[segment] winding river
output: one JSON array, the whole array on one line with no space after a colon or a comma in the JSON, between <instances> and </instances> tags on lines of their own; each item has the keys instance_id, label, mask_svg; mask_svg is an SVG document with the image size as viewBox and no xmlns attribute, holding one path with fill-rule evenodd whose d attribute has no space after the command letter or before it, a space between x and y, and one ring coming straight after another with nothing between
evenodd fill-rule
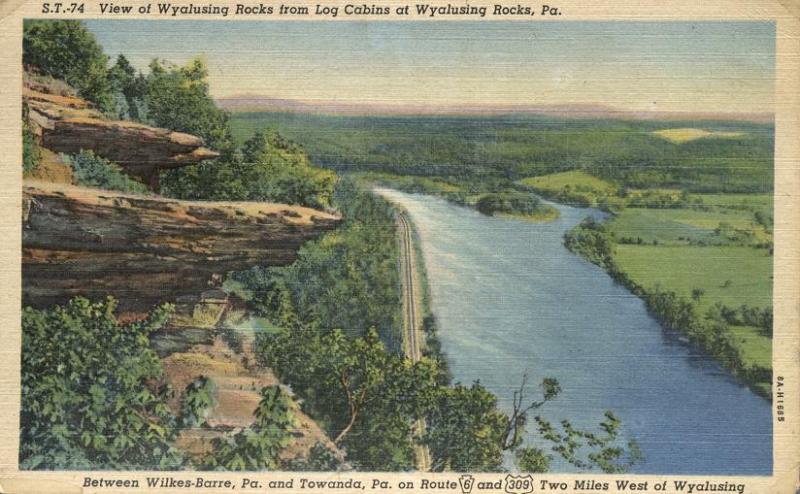
<instances>
[{"instance_id":1,"label":"winding river","mask_svg":"<svg viewBox=\"0 0 800 494\"><path fill-rule=\"evenodd\" d=\"M622 435L636 439L645 457L631 469L632 473L769 475L772 470L771 405L734 380L729 374L671 332L664 331L646 311L642 301L617 284L599 268L564 249L561 236L588 215L603 217L601 211L556 205L561 218L544 224L488 217L433 197L379 188L381 195L407 209L420 237L440 339L455 380L467 384L477 380L499 397L501 405L508 410L514 392L526 371L533 386L544 377L555 377L561 384L562 394L537 412L555 424L566 418L578 427L597 430L605 410L612 410L622 421ZM558 460L552 466L555 471L573 471L575 467ZM529 434L528 442L536 444L534 436Z\"/></svg>"}]
</instances>

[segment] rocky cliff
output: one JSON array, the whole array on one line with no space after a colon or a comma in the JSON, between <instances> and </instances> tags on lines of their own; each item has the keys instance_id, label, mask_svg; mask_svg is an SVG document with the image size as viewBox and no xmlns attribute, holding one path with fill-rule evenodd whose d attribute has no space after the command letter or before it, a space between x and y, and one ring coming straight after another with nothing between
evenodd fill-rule
<instances>
[{"instance_id":1,"label":"rocky cliff","mask_svg":"<svg viewBox=\"0 0 800 494\"><path fill-rule=\"evenodd\" d=\"M120 165L126 173L149 185L154 190L158 191L160 170L196 164L204 160L218 158L218 153L203 147L203 140L197 136L122 120L108 120L83 99L44 92L47 88L36 86L23 88L23 99L28 109L28 117L34 132L43 147L53 152L72 154L85 150L91 150L97 154Z\"/></svg>"},{"instance_id":2,"label":"rocky cliff","mask_svg":"<svg viewBox=\"0 0 800 494\"><path fill-rule=\"evenodd\" d=\"M309 208L272 203L179 201L155 195L134 195L73 185L72 168L58 156L89 150L120 165L126 173L158 190L158 176L162 169L194 164L217 156L196 136L126 121L109 120L71 92L58 90L64 83L39 84L27 76L24 93L28 122L41 148L39 167L23 181L22 249L23 305L46 307L79 296L95 299L112 296L119 300L119 319L138 319L155 306L170 301L176 310L165 327L150 337L150 343L162 359L165 382L178 392L169 404L178 414L180 391L201 375L214 382L214 404L204 425L182 431L175 445L198 460L211 451L212 440L232 435L252 424L263 386L281 385L270 369L259 366L253 348L254 332L236 329L250 318L245 308L234 309L227 293L218 288L228 272L258 265L283 265L293 262L302 244L335 227L341 220L338 215ZM316 423L304 414L294 399L290 403L297 422L292 443L278 455L283 463L304 459L316 444L322 444L341 460L344 456Z\"/></svg>"},{"instance_id":3,"label":"rocky cliff","mask_svg":"<svg viewBox=\"0 0 800 494\"><path fill-rule=\"evenodd\" d=\"M199 294L218 283L227 272L257 265L284 265L292 262L303 243L334 227L340 221L337 215L302 207L268 203L204 202L179 201L153 196L138 196L41 181L26 181L23 193L23 302L28 305L43 306L64 301L74 296L102 297L112 295L119 298L122 310L144 311L161 302L174 302L182 296Z\"/></svg>"}]
</instances>

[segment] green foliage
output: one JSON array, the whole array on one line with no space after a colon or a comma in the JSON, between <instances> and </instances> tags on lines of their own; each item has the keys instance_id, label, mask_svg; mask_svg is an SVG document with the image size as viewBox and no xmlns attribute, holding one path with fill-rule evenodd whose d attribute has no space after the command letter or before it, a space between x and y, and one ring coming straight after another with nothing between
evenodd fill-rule
<instances>
[{"instance_id":1,"label":"green foliage","mask_svg":"<svg viewBox=\"0 0 800 494\"><path fill-rule=\"evenodd\" d=\"M428 421L429 428L426 438L432 457L432 470L437 471L451 470L458 472L470 472L499 471L502 466L503 445L508 425L508 417L497 409L497 398L477 382L470 387L459 384L451 388L443 388L437 399L437 403L430 415Z\"/></svg>"},{"instance_id":2,"label":"green foliage","mask_svg":"<svg viewBox=\"0 0 800 494\"><path fill-rule=\"evenodd\" d=\"M296 420L291 409L288 395L278 386L262 387L261 394L262 398L255 412L255 422L248 428L230 437L213 439L212 452L206 458L205 469L241 471L248 470L275 470L278 466L278 453L292 442L291 433L296 426Z\"/></svg>"},{"instance_id":3,"label":"green foliage","mask_svg":"<svg viewBox=\"0 0 800 494\"><path fill-rule=\"evenodd\" d=\"M548 455L541 449L532 447L526 447L517 450L515 453L518 467L521 472L540 473L544 473L548 472L550 468L550 464L552 460L552 456Z\"/></svg>"},{"instance_id":4,"label":"green foliage","mask_svg":"<svg viewBox=\"0 0 800 494\"><path fill-rule=\"evenodd\" d=\"M612 254L612 247L610 242L605 234L605 227L589 216L576 227L564 235L564 245L571 251L584 257L590 261L602 267L608 269L613 265Z\"/></svg>"},{"instance_id":5,"label":"green foliage","mask_svg":"<svg viewBox=\"0 0 800 494\"><path fill-rule=\"evenodd\" d=\"M215 403L214 392L215 386L212 380L205 376L200 376L188 385L181 396L181 409L180 418L181 426L185 428L197 427L203 425L208 414Z\"/></svg>"},{"instance_id":6,"label":"green foliage","mask_svg":"<svg viewBox=\"0 0 800 494\"><path fill-rule=\"evenodd\" d=\"M230 153L222 158L195 166L171 171L164 175L162 182L164 192L169 195L190 199L269 201L323 208L330 206L336 178L334 172L310 166L307 158L299 147L274 133L260 132L246 142L243 151Z\"/></svg>"},{"instance_id":7,"label":"green foliage","mask_svg":"<svg viewBox=\"0 0 800 494\"><path fill-rule=\"evenodd\" d=\"M143 122L147 121L147 102L148 82L142 73L136 75L136 71L124 55L119 54L115 63L108 71L108 78L115 105L116 118L133 120Z\"/></svg>"},{"instance_id":8,"label":"green foliage","mask_svg":"<svg viewBox=\"0 0 800 494\"><path fill-rule=\"evenodd\" d=\"M347 339L341 331L333 331L322 334L312 330L297 329L270 334L259 333L257 339L258 354L264 363L272 368L283 382L290 384L295 392L303 398L306 411L325 427L330 436L347 451L349 461L357 468L369 470L406 470L413 467L413 445L411 441L411 422L423 415L432 401L432 393L436 389L437 369L433 363L426 360L413 364L397 355L387 351L374 330L361 337Z\"/></svg>"},{"instance_id":9,"label":"green foliage","mask_svg":"<svg viewBox=\"0 0 800 494\"><path fill-rule=\"evenodd\" d=\"M171 445L175 435L174 419L165 402L169 390L153 385L161 378L162 368L159 360L149 346L148 334L163 326L172 310L167 304L152 311L146 320L120 325L113 314L117 303L112 299L94 303L77 297L64 305L45 310L24 307L22 315L22 402L20 428L20 468L25 469L167 469L181 467L182 457Z\"/></svg>"},{"instance_id":10,"label":"green foliage","mask_svg":"<svg viewBox=\"0 0 800 494\"><path fill-rule=\"evenodd\" d=\"M257 132L245 143L241 152L237 151L231 139L227 113L217 107L209 93L206 64L200 59L194 59L184 66L179 67L154 60L150 66L150 72L144 81L133 77L132 70L122 58L111 71L130 109L144 89L144 108L137 107L137 114L146 114L147 121L154 125L201 136L209 147L221 152L220 158L189 167L171 170L163 174L161 184L164 195L187 199L265 201L299 204L319 208L329 207L331 201L336 176L330 171L312 167L302 149L273 132Z\"/></svg>"},{"instance_id":11,"label":"green foliage","mask_svg":"<svg viewBox=\"0 0 800 494\"><path fill-rule=\"evenodd\" d=\"M41 151L39 146L28 121L27 114L27 105L23 109L24 114L22 119L23 125L22 131L23 157L23 173L26 174L32 173L38 166L41 159Z\"/></svg>"},{"instance_id":12,"label":"green foliage","mask_svg":"<svg viewBox=\"0 0 800 494\"><path fill-rule=\"evenodd\" d=\"M149 190L145 185L133 179L122 171L121 167L105 159L95 155L92 151L84 151L75 155L62 155L63 161L72 167L74 180L78 184L98 188L136 194L149 194Z\"/></svg>"},{"instance_id":13,"label":"green foliage","mask_svg":"<svg viewBox=\"0 0 800 494\"><path fill-rule=\"evenodd\" d=\"M147 91L147 121L156 126L197 135L203 138L207 146L219 150L228 150L232 146L228 124L228 114L217 107L210 95L207 79L208 71L205 63L197 57L183 66L176 66L163 61L153 60L149 66L150 72L146 77Z\"/></svg>"},{"instance_id":14,"label":"green foliage","mask_svg":"<svg viewBox=\"0 0 800 494\"><path fill-rule=\"evenodd\" d=\"M241 139L268 124L290 138L301 143L315 162L350 171L380 171L406 175L433 176L456 180L467 178L490 177L514 180L566 170L580 170L618 185L636 188L678 187L697 192L761 192L773 190L773 126L740 122L675 122L569 119L527 115L491 116L482 117L406 116L367 117L298 115L270 113L242 113L233 115L232 124L235 135ZM677 144L651 133L656 130L683 126L698 127L711 131L732 131L740 135L722 138L710 137Z\"/></svg>"},{"instance_id":15,"label":"green foliage","mask_svg":"<svg viewBox=\"0 0 800 494\"><path fill-rule=\"evenodd\" d=\"M295 459L291 461L286 465L286 469L290 471L308 471L312 472L335 471L339 468L341 462L330 449L318 441L310 450L307 458Z\"/></svg>"},{"instance_id":16,"label":"green foliage","mask_svg":"<svg viewBox=\"0 0 800 494\"><path fill-rule=\"evenodd\" d=\"M497 398L476 382L469 388L460 384L450 387L442 386L439 390L436 405L428 416L428 431L424 440L430 447L434 471L452 470L459 471L498 471L502 469L503 451L512 451L526 462L533 462L536 450L528 448L519 449L523 443L529 413L555 398L561 390L558 380L546 377L541 384L542 400L526 402L527 375L525 375L518 390L514 392L511 413L500 412L497 407ZM537 460L541 469L549 464L549 459L543 456Z\"/></svg>"},{"instance_id":17,"label":"green foliage","mask_svg":"<svg viewBox=\"0 0 800 494\"><path fill-rule=\"evenodd\" d=\"M620 443L619 436L620 421L611 411L605 411L605 419L599 424L604 434L599 434L574 428L568 420L561 421L561 433L546 420L537 416L535 419L542 437L553 443L552 449L570 463L582 469L600 468L604 473L621 473L626 471L635 463L643 458L638 446L635 441L629 441L626 446ZM534 452L529 460L534 460L533 465L527 466L540 466L543 456L541 452ZM593 450L584 456L581 451L584 446L589 446Z\"/></svg>"},{"instance_id":18,"label":"green foliage","mask_svg":"<svg viewBox=\"0 0 800 494\"><path fill-rule=\"evenodd\" d=\"M36 68L41 73L63 80L78 90L80 96L95 103L100 110L106 112L114 112L114 105L111 90L106 71L107 57L93 35L86 28L82 22L73 20L25 20L23 36L23 64Z\"/></svg>"},{"instance_id":19,"label":"green foliage","mask_svg":"<svg viewBox=\"0 0 800 494\"><path fill-rule=\"evenodd\" d=\"M392 207L384 200L360 189L349 180L343 180L337 185L335 203L344 218L344 225L316 241L307 243L301 248L297 259L292 265L278 268L255 268L233 276L254 294L251 304L263 315L271 319L274 324L284 327L300 324L315 330L326 331L341 328L351 336L360 336L374 326L390 349L400 349L400 326L401 302L400 281L397 267L398 249L395 230L396 226Z\"/></svg>"},{"instance_id":20,"label":"green foliage","mask_svg":"<svg viewBox=\"0 0 800 494\"><path fill-rule=\"evenodd\" d=\"M492 215L496 213L513 213L525 215L539 215L547 213L551 208L541 203L541 201L532 194L523 192L506 192L502 193L491 193L481 196L476 203L476 208L482 213L488 215Z\"/></svg>"}]
</instances>

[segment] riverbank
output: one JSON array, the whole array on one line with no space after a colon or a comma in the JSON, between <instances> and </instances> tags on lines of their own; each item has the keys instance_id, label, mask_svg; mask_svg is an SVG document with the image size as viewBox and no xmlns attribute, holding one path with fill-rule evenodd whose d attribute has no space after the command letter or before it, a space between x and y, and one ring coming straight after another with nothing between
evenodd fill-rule
<instances>
[{"instance_id":1,"label":"riverbank","mask_svg":"<svg viewBox=\"0 0 800 494\"><path fill-rule=\"evenodd\" d=\"M771 400L771 352L772 308L742 303L745 299L739 293L744 290L752 297L753 278L763 273L771 258L750 247L722 246L666 246L640 236L626 237L620 243L613 226L622 219L613 215L606 222L585 221L564 235L564 244L572 252L603 268L609 276L643 300L649 312L666 329L681 333L761 397ZM738 269L726 269L726 260L738 264ZM739 301L741 305L726 305L727 300Z\"/></svg>"},{"instance_id":2,"label":"riverbank","mask_svg":"<svg viewBox=\"0 0 800 494\"><path fill-rule=\"evenodd\" d=\"M762 193L694 193L678 188L632 188L592 175L580 169L521 179L519 183L540 195L554 201L579 207L596 207L612 215L601 225L593 222L581 224L566 236L565 245L571 250L603 268L609 275L643 300L652 314L665 328L675 330L687 337L761 396L769 398L771 394L772 278L772 195Z\"/></svg>"}]
</instances>

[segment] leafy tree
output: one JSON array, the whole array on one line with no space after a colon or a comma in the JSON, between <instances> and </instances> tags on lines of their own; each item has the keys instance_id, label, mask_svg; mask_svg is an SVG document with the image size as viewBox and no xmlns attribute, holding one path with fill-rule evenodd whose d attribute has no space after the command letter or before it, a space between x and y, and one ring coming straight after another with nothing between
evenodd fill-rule
<instances>
[{"instance_id":1,"label":"leafy tree","mask_svg":"<svg viewBox=\"0 0 800 494\"><path fill-rule=\"evenodd\" d=\"M470 387L458 384L451 388L442 389L437 401L437 405L428 417L428 429L425 442L429 446L432 458L432 470L437 471L451 470L456 472L477 471L498 471L502 464L503 445L508 424L508 417L497 409L497 398L477 382Z\"/></svg>"},{"instance_id":2,"label":"leafy tree","mask_svg":"<svg viewBox=\"0 0 800 494\"><path fill-rule=\"evenodd\" d=\"M209 146L221 152L220 158L189 167L168 171L163 176L162 185L164 194L186 199L238 200L282 202L321 208L330 206L336 177L331 171L312 167L303 151L295 144L272 132L257 132L245 143L241 152L235 149L228 124L228 115L217 107L208 92L207 69L201 59L195 59L182 67L168 66L156 60L151 63L147 83L147 119L155 125L202 136ZM130 71L118 62L121 84L132 84Z\"/></svg>"},{"instance_id":3,"label":"leafy tree","mask_svg":"<svg viewBox=\"0 0 800 494\"><path fill-rule=\"evenodd\" d=\"M514 393L511 413L507 414L497 409L497 398L476 382L469 388L459 384L452 388L441 388L437 404L429 416L429 429L425 442L430 446L434 471L450 470L461 471L497 471L502 467L503 451L514 451L522 444L528 412L537 409L558 395L561 388L555 379L547 378L542 381L542 400L527 403L525 397L527 376L524 376L519 389ZM533 451L519 453L525 456L525 461L532 461Z\"/></svg>"},{"instance_id":4,"label":"leafy tree","mask_svg":"<svg viewBox=\"0 0 800 494\"><path fill-rule=\"evenodd\" d=\"M198 135L204 139L207 146L220 151L230 151L232 143L228 122L228 114L217 107L210 95L207 79L208 73L205 62L199 58L194 58L181 67L154 59L149 66L150 72L147 77L147 115L150 122L157 126Z\"/></svg>"},{"instance_id":5,"label":"leafy tree","mask_svg":"<svg viewBox=\"0 0 800 494\"><path fill-rule=\"evenodd\" d=\"M95 103L100 110L106 112L114 112L113 99L107 73L107 57L93 35L80 20L25 20L23 36L23 63L36 68L39 72L65 81L76 89L80 96Z\"/></svg>"},{"instance_id":6,"label":"leafy tree","mask_svg":"<svg viewBox=\"0 0 800 494\"><path fill-rule=\"evenodd\" d=\"M360 469L401 470L413 468L413 445L411 441L411 424L423 416L433 403L437 384L437 369L432 362L424 360L415 364L385 349L375 331L370 331L363 337L347 339L341 331L333 331L322 334L312 330L300 329L269 334L263 333L258 334L257 347L264 364L269 365L304 401L305 408L347 452L349 461Z\"/></svg>"},{"instance_id":7,"label":"leafy tree","mask_svg":"<svg viewBox=\"0 0 800 494\"><path fill-rule=\"evenodd\" d=\"M291 433L296 426L296 420L291 409L288 395L278 386L262 387L261 394L262 398L255 412L255 422L248 428L230 437L213 439L212 444L212 452L206 457L205 468L220 470L273 470L278 468L278 453L292 442Z\"/></svg>"},{"instance_id":8,"label":"leafy tree","mask_svg":"<svg viewBox=\"0 0 800 494\"><path fill-rule=\"evenodd\" d=\"M154 310L142 321L119 324L114 315L116 302L111 298L95 303L80 297L48 310L39 310L27 307L22 311L22 400L20 434L20 466L24 469L167 469L181 467L182 458L172 445L175 435L175 420L166 404L168 389L154 385L161 379L162 369L159 359L149 345L148 334L162 326L171 312L171 306L165 305Z\"/></svg>"}]
</instances>

